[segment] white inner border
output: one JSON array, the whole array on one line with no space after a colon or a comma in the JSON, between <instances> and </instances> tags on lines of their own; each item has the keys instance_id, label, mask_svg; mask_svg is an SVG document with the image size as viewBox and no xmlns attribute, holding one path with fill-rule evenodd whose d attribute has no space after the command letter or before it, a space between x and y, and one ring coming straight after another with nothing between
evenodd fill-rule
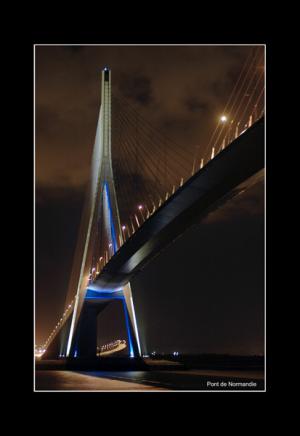
<instances>
[{"instance_id":1,"label":"white inner border","mask_svg":"<svg viewBox=\"0 0 300 436\"><path fill-rule=\"evenodd\" d=\"M266 368L266 44L252 44L247 44L33 44L34 63L33 86L34 110L33 128L34 146L34 182L33 186L34 200L34 224L33 253L34 257L33 261L34 265L33 280L34 285L33 298L34 303L33 314L34 312L33 329L34 333L33 342L33 368L34 380L33 391L36 392L152 392L162 392L225 392L266 392L267 379ZM35 236L36 227L35 214L35 198L36 176L36 162L35 158L36 146L36 140L35 136L36 128L36 123L35 100L36 96L35 92L36 80L36 58L35 47L39 46L80 46L91 47L120 46L124 47L155 46L167 46L171 47L190 46L196 47L207 46L224 46L228 47L241 46L257 46L264 47L264 59L265 69L264 73L265 89L264 101L265 113L264 145L265 151L265 163L264 186L264 269L265 273L264 278L264 390L179 390L126 390L35 390L35 357L34 353L36 340L35 329L36 312L35 295L35 288L36 284L35 279L36 268L35 261L35 247L36 243ZM133 379L131 383L136 383Z\"/></svg>"}]
</instances>

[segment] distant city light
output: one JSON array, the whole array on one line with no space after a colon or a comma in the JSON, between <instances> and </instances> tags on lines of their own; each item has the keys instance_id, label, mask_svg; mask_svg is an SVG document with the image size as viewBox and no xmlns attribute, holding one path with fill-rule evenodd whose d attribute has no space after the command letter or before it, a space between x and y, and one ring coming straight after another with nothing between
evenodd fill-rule
<instances>
[{"instance_id":1,"label":"distant city light","mask_svg":"<svg viewBox=\"0 0 300 436\"><path fill-rule=\"evenodd\" d=\"M220 120L223 124L224 123L227 121L227 118L224 114L223 116L221 116Z\"/></svg>"},{"instance_id":2,"label":"distant city light","mask_svg":"<svg viewBox=\"0 0 300 436\"><path fill-rule=\"evenodd\" d=\"M140 210L144 207L141 205L139 205L138 208Z\"/></svg>"},{"instance_id":3,"label":"distant city light","mask_svg":"<svg viewBox=\"0 0 300 436\"><path fill-rule=\"evenodd\" d=\"M35 357L39 358L44 354L46 350L45 345L41 346L35 346Z\"/></svg>"}]
</instances>

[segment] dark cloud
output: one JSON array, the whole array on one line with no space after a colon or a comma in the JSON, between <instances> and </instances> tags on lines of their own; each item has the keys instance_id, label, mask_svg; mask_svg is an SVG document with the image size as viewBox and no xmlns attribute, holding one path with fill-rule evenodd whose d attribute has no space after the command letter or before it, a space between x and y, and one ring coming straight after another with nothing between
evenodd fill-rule
<instances>
[{"instance_id":1,"label":"dark cloud","mask_svg":"<svg viewBox=\"0 0 300 436\"><path fill-rule=\"evenodd\" d=\"M57 127L61 124L61 120L59 114L59 112L50 107L44 106L38 106L37 109L36 121L37 131L38 134L49 135L51 136L53 131L57 129Z\"/></svg>"},{"instance_id":2,"label":"dark cloud","mask_svg":"<svg viewBox=\"0 0 300 436\"><path fill-rule=\"evenodd\" d=\"M152 91L152 84L150 78L144 75L132 74L123 73L120 78L119 85L119 89L124 96L129 99L133 100L138 103L145 106L151 103L153 98Z\"/></svg>"},{"instance_id":3,"label":"dark cloud","mask_svg":"<svg viewBox=\"0 0 300 436\"><path fill-rule=\"evenodd\" d=\"M192 119L185 117L177 117L173 116L164 117L159 124L159 128L166 132L169 136L170 137L174 137L174 138L178 137L178 135L182 136L188 134L194 126L194 122Z\"/></svg>"},{"instance_id":4,"label":"dark cloud","mask_svg":"<svg viewBox=\"0 0 300 436\"><path fill-rule=\"evenodd\" d=\"M189 112L198 112L202 113L209 110L209 104L206 102L200 101L198 98L191 96L186 100L185 99L185 104Z\"/></svg>"},{"instance_id":5,"label":"dark cloud","mask_svg":"<svg viewBox=\"0 0 300 436\"><path fill-rule=\"evenodd\" d=\"M210 85L210 89L213 95L218 99L224 98L224 90L225 88L224 83L225 81L223 77L223 80L219 81L212 82Z\"/></svg>"}]
</instances>

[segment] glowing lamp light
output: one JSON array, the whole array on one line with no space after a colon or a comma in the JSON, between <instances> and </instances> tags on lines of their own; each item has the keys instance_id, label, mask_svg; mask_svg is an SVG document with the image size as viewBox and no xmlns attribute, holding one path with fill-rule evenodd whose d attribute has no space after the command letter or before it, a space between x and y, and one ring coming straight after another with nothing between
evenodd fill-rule
<instances>
[{"instance_id":1,"label":"glowing lamp light","mask_svg":"<svg viewBox=\"0 0 300 436\"><path fill-rule=\"evenodd\" d=\"M125 230L126 228L126 226L124 225L122 225L122 230Z\"/></svg>"},{"instance_id":2,"label":"glowing lamp light","mask_svg":"<svg viewBox=\"0 0 300 436\"><path fill-rule=\"evenodd\" d=\"M143 209L143 207L144 206L140 205L138 207L139 210Z\"/></svg>"},{"instance_id":3,"label":"glowing lamp light","mask_svg":"<svg viewBox=\"0 0 300 436\"><path fill-rule=\"evenodd\" d=\"M224 114L223 116L221 116L220 120L223 124L224 123L227 121L227 118Z\"/></svg>"}]
</instances>

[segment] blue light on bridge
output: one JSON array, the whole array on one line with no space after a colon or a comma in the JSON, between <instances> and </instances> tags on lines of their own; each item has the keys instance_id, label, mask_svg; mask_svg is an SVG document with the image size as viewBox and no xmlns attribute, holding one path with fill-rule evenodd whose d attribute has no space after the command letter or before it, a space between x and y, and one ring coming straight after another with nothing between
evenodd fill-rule
<instances>
[{"instance_id":1,"label":"blue light on bridge","mask_svg":"<svg viewBox=\"0 0 300 436\"><path fill-rule=\"evenodd\" d=\"M122 292L122 289L120 288L116 289L115 287L114 289L102 288L98 285L95 283L90 283L87 288L87 291L91 291L95 293L95 295L98 294L100 294L104 292L107 293L113 293Z\"/></svg>"},{"instance_id":2,"label":"blue light on bridge","mask_svg":"<svg viewBox=\"0 0 300 436\"><path fill-rule=\"evenodd\" d=\"M88 288L86 293L85 300L107 299L112 300L121 300L123 304L124 313L125 317L125 321L128 339L129 345L129 354L131 358L135 357L134 353L132 336L131 334L130 323L125 297L121 289L117 290L111 290L95 291ZM78 356L77 355L77 349L74 354L74 357ZM76 352L76 356L75 355Z\"/></svg>"},{"instance_id":3,"label":"blue light on bridge","mask_svg":"<svg viewBox=\"0 0 300 436\"><path fill-rule=\"evenodd\" d=\"M129 345L129 353L130 357L135 357L134 355L133 342L131 334L130 323L128 312L124 295L122 289L93 289L92 285L87 288L85 300L99 299L122 300L123 304L125 319L127 333ZM112 243L113 241L113 252L116 253L117 249L116 235L114 226L113 217L111 206L110 196L108 183L104 181L104 193L106 196L108 208L110 224ZM77 349L74 354L75 358L77 355ZM108 67L103 70L107 71Z\"/></svg>"},{"instance_id":4,"label":"blue light on bridge","mask_svg":"<svg viewBox=\"0 0 300 436\"><path fill-rule=\"evenodd\" d=\"M134 357L134 352L133 347L131 334L130 330L130 326L128 313L125 300L125 297L123 297L123 304L125 315L125 317L127 332L129 343L129 345L130 357Z\"/></svg>"},{"instance_id":5,"label":"blue light on bridge","mask_svg":"<svg viewBox=\"0 0 300 436\"><path fill-rule=\"evenodd\" d=\"M108 207L109 211L109 215L111 231L111 235L113 244L113 248L114 252L114 254L117 250L116 236L114 226L110 199L109 190L107 182L105 182L104 185L104 187L107 198Z\"/></svg>"},{"instance_id":6,"label":"blue light on bridge","mask_svg":"<svg viewBox=\"0 0 300 436\"><path fill-rule=\"evenodd\" d=\"M101 291L98 291L88 288L86 294L85 299L102 299L106 298L110 299L115 298L123 298L122 290L109 290L109 289Z\"/></svg>"}]
</instances>

